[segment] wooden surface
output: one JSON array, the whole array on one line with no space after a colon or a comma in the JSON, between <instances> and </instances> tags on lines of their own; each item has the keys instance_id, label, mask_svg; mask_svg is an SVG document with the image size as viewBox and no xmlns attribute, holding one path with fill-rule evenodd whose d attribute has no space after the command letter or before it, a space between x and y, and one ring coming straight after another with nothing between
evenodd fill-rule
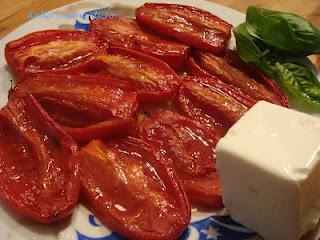
<instances>
[{"instance_id":1,"label":"wooden surface","mask_svg":"<svg viewBox=\"0 0 320 240\"><path fill-rule=\"evenodd\" d=\"M38 13L42 11L48 11L61 6L77 1L78 0L56 0L52 1L44 0L0 0L1 5L0 16L0 39L20 25L29 20L28 15L31 11L34 13ZM247 7L251 4L275 10L291 12L295 13L304 17L318 27L320 27L320 0L245 0L211 0L209 1L224 5L242 12L245 12ZM315 63L318 69L320 69L320 55L316 56L311 56L311 60Z\"/></svg>"}]
</instances>

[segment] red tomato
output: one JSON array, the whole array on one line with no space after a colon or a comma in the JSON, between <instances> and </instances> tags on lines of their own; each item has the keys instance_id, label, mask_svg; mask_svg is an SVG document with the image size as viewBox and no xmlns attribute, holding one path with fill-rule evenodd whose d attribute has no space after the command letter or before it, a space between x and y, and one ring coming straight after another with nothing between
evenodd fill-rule
<instances>
[{"instance_id":1,"label":"red tomato","mask_svg":"<svg viewBox=\"0 0 320 240\"><path fill-rule=\"evenodd\" d=\"M249 64L243 61L242 60L239 56L237 52L233 50L227 50L224 55L223 58L232 66L247 74L248 76L257 81L263 85L270 91L274 93L278 99L281 105L285 107L289 107L288 98L281 89L279 85L272 79L270 78L265 74L258 68L253 64Z\"/></svg>"},{"instance_id":2,"label":"red tomato","mask_svg":"<svg viewBox=\"0 0 320 240\"><path fill-rule=\"evenodd\" d=\"M143 140L161 148L164 154L166 159L170 159L177 173L180 178L187 178L206 174L215 170L215 153L214 149L219 137L217 134L205 125L187 118L179 114L170 111L158 110L145 117L139 126L140 135Z\"/></svg>"},{"instance_id":3,"label":"red tomato","mask_svg":"<svg viewBox=\"0 0 320 240\"><path fill-rule=\"evenodd\" d=\"M129 92L130 88L127 85L109 78L81 75L71 75L37 74L31 78L18 83L10 97L22 96L31 92L52 118L63 127L65 131L78 141L87 141L96 138L110 137L116 134L127 133L134 123L136 116L138 107L136 99L136 93Z\"/></svg>"},{"instance_id":4,"label":"red tomato","mask_svg":"<svg viewBox=\"0 0 320 240\"><path fill-rule=\"evenodd\" d=\"M258 101L260 100L264 100L272 103L281 105L283 101L279 99L276 93L268 89L262 84L248 75L244 72L232 66L222 57L217 56L213 54L205 52L197 51L195 54L195 59L197 63L202 68L208 73L212 75L217 77L226 83L231 84L240 89L245 93L253 98Z\"/></svg>"},{"instance_id":5,"label":"red tomato","mask_svg":"<svg viewBox=\"0 0 320 240\"><path fill-rule=\"evenodd\" d=\"M178 106L181 112L194 119L202 121L216 128L216 131L220 132L220 136L223 136L230 126L236 122L256 101L236 89L232 89L232 86L228 85L213 77L209 78L199 77L186 77L185 80L180 88L178 98Z\"/></svg>"},{"instance_id":6,"label":"red tomato","mask_svg":"<svg viewBox=\"0 0 320 240\"><path fill-rule=\"evenodd\" d=\"M212 208L219 209L224 207L222 200L221 191L221 184L218 172L213 172L206 176L185 180L181 181L183 182L184 189L188 195L192 197L192 201L196 204Z\"/></svg>"},{"instance_id":7,"label":"red tomato","mask_svg":"<svg viewBox=\"0 0 320 240\"><path fill-rule=\"evenodd\" d=\"M102 43L96 35L91 32L59 30L47 30L32 33L14 41L7 43L5 50L5 56L8 64L18 78L18 80L34 73L40 73L44 72L51 73L78 73L79 69L81 69L83 64L95 54L106 50L106 45Z\"/></svg>"},{"instance_id":8,"label":"red tomato","mask_svg":"<svg viewBox=\"0 0 320 240\"><path fill-rule=\"evenodd\" d=\"M212 75L205 70L200 67L196 62L193 57L189 57L186 64L187 70L187 71L191 76L208 77L212 77Z\"/></svg>"},{"instance_id":9,"label":"red tomato","mask_svg":"<svg viewBox=\"0 0 320 240\"><path fill-rule=\"evenodd\" d=\"M5 107L0 110L0 197L10 206L20 213L42 223L49 223L58 221L70 215L77 202L80 188L78 176L78 161L81 156L74 141L67 135L62 130L57 124L53 122L45 112L44 112L32 96L28 95L24 98L17 98L9 102Z\"/></svg>"},{"instance_id":10,"label":"red tomato","mask_svg":"<svg viewBox=\"0 0 320 240\"><path fill-rule=\"evenodd\" d=\"M149 145L140 140L130 137L129 138L104 142L100 140L94 140L82 149L85 158L80 162L80 166L82 189L88 207L104 224L123 236L130 239L149 240L159 240L176 239L183 231L187 226L190 220L191 213L186 196L174 171L168 166L159 153Z\"/></svg>"},{"instance_id":11,"label":"red tomato","mask_svg":"<svg viewBox=\"0 0 320 240\"><path fill-rule=\"evenodd\" d=\"M192 57L190 57L187 65L189 69L189 73L194 76L202 77L205 79L210 79L210 83L206 83L207 86L211 85L218 89L228 96L235 99L236 100L249 108L253 106L257 101L253 99L253 98L242 91L242 89L236 87L236 86L229 84L224 83L224 82L212 75L208 73L204 70L199 67ZM197 77L193 79L197 79Z\"/></svg>"},{"instance_id":12,"label":"red tomato","mask_svg":"<svg viewBox=\"0 0 320 240\"><path fill-rule=\"evenodd\" d=\"M165 38L161 38L157 36L147 32L140 27L134 19L126 17L113 17L111 18L97 19L91 22L90 27L90 31L96 32L100 33L107 42L112 46L123 47L139 51L158 58L168 63L171 67L177 71L183 71L185 63L189 54L189 46L185 44L177 42L173 40Z\"/></svg>"},{"instance_id":13,"label":"red tomato","mask_svg":"<svg viewBox=\"0 0 320 240\"><path fill-rule=\"evenodd\" d=\"M219 183L206 176L211 175L215 170L215 146L220 136L206 125L192 120L171 111L158 110L147 117L140 123L139 128L140 135L143 140L151 144L160 148L160 152L164 155L164 158L169 160L179 177L183 182L188 195L189 200L194 203L216 208L221 208L221 193L216 189L220 189L220 186L213 185Z\"/></svg>"},{"instance_id":14,"label":"red tomato","mask_svg":"<svg viewBox=\"0 0 320 240\"><path fill-rule=\"evenodd\" d=\"M98 74L102 76L110 76L116 78L120 81L128 82L137 93L139 102L153 102L165 100L172 96L176 92L180 82L179 76L164 62L158 59L136 51L115 47L110 47L109 52L106 54L97 55L93 61L89 64L85 72L90 73Z\"/></svg>"},{"instance_id":15,"label":"red tomato","mask_svg":"<svg viewBox=\"0 0 320 240\"><path fill-rule=\"evenodd\" d=\"M177 39L199 49L215 53L220 53L226 48L231 35L231 31L232 25L206 11L194 7L172 4L147 3L137 9L136 10L136 16L137 22L141 25L165 36L172 37Z\"/></svg>"}]
</instances>

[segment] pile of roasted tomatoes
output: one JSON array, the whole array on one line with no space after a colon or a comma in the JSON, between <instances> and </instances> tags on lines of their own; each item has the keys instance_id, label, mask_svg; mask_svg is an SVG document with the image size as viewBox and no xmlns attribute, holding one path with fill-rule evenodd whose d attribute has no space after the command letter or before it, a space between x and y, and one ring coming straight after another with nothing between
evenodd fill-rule
<instances>
[{"instance_id":1,"label":"pile of roasted tomatoes","mask_svg":"<svg viewBox=\"0 0 320 240\"><path fill-rule=\"evenodd\" d=\"M145 240L176 239L187 226L190 220L190 203L212 209L222 208L219 177L215 167L215 144L242 115L260 99L288 107L287 99L277 85L254 67L241 61L236 52L226 48L231 35L231 25L208 12L195 8L181 5L148 3L136 9L136 18L116 17L92 20L89 32L56 30L35 32L7 44L5 51L6 60L16 78L16 86L10 93L8 104L0 110L0 196L9 205L22 214L42 223L56 222L71 214L81 195L81 200L104 224L126 238Z\"/></svg>"}]
</instances>

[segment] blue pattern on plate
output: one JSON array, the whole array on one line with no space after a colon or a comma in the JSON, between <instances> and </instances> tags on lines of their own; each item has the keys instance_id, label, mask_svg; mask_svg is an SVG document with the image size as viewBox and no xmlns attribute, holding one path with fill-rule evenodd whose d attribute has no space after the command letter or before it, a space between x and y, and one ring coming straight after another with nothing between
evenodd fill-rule
<instances>
[{"instance_id":1,"label":"blue pattern on plate","mask_svg":"<svg viewBox=\"0 0 320 240\"><path fill-rule=\"evenodd\" d=\"M76 230L77 235L77 239L80 240L124 240L126 239L121 237L115 233L113 233L110 235L99 238L95 238L84 235L77 231Z\"/></svg>"},{"instance_id":2,"label":"blue pattern on plate","mask_svg":"<svg viewBox=\"0 0 320 240\"><path fill-rule=\"evenodd\" d=\"M250 238L256 236L256 233L248 230L238 223L234 221L228 216L215 216L206 218L190 224L188 228L188 234L184 235L179 239L184 240L194 239L190 238L190 232L195 231L199 235L197 239L202 240L242 240Z\"/></svg>"},{"instance_id":3,"label":"blue pattern on plate","mask_svg":"<svg viewBox=\"0 0 320 240\"><path fill-rule=\"evenodd\" d=\"M96 224L95 217L94 216L90 214L88 218L90 225L97 227L102 225L97 223Z\"/></svg>"},{"instance_id":4,"label":"blue pattern on plate","mask_svg":"<svg viewBox=\"0 0 320 240\"><path fill-rule=\"evenodd\" d=\"M191 223L178 240L244 240L256 236L256 233L252 232L248 230L238 223L234 221L228 216L214 216L207 218ZM78 240L124 240L126 239L120 236L115 233L111 233L105 236L97 238L88 236L83 234L76 230ZM97 223L94 216L90 214L88 217L88 221L93 228L105 227Z\"/></svg>"},{"instance_id":5,"label":"blue pattern on plate","mask_svg":"<svg viewBox=\"0 0 320 240\"><path fill-rule=\"evenodd\" d=\"M83 30L88 31L89 29L90 22L89 18L94 19L105 17L107 17L109 16L104 13L109 10L109 7L105 7L103 8L97 9L90 11L84 12L81 16L80 18L76 19L74 26L75 29L79 30ZM114 15L110 15L109 17L113 16Z\"/></svg>"}]
</instances>

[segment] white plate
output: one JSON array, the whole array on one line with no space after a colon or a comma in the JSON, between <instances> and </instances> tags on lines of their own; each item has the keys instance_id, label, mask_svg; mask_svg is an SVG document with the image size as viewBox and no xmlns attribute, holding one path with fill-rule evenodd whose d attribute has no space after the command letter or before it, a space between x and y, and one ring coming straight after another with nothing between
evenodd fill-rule
<instances>
[{"instance_id":1,"label":"white plate","mask_svg":"<svg viewBox=\"0 0 320 240\"><path fill-rule=\"evenodd\" d=\"M58 224L48 225L42 225L28 220L12 211L0 201L0 239L3 240L76 240L113 240L121 238L100 224L88 210L79 204L70 218ZM8 92L11 86L10 80L14 78L9 71L4 58L4 52L5 44L10 41L21 37L29 33L36 31L50 29L73 29L77 20L81 27L88 21L79 17L81 13L98 9L109 8L100 13L114 15L134 15L134 9L146 1L138 1L124 0L120 1L112 0L90 0L78 2L56 9L41 16L33 19L19 27L5 37L0 42L0 54L2 60L0 63L0 108L6 104ZM194 211L192 215L192 219L191 223L184 233L181 239L190 239L195 240L200 239L229 240L253 240L260 239L256 234L246 229L234 222L222 212L206 212ZM239 12L223 6L209 2L200 0L167 0L154 2L166 2L182 4L193 6L209 11L232 24L236 26L245 20L245 15ZM230 42L230 47L235 47L235 42L233 36ZM27 17L30 17L40 13L31 12Z\"/></svg>"}]
</instances>

